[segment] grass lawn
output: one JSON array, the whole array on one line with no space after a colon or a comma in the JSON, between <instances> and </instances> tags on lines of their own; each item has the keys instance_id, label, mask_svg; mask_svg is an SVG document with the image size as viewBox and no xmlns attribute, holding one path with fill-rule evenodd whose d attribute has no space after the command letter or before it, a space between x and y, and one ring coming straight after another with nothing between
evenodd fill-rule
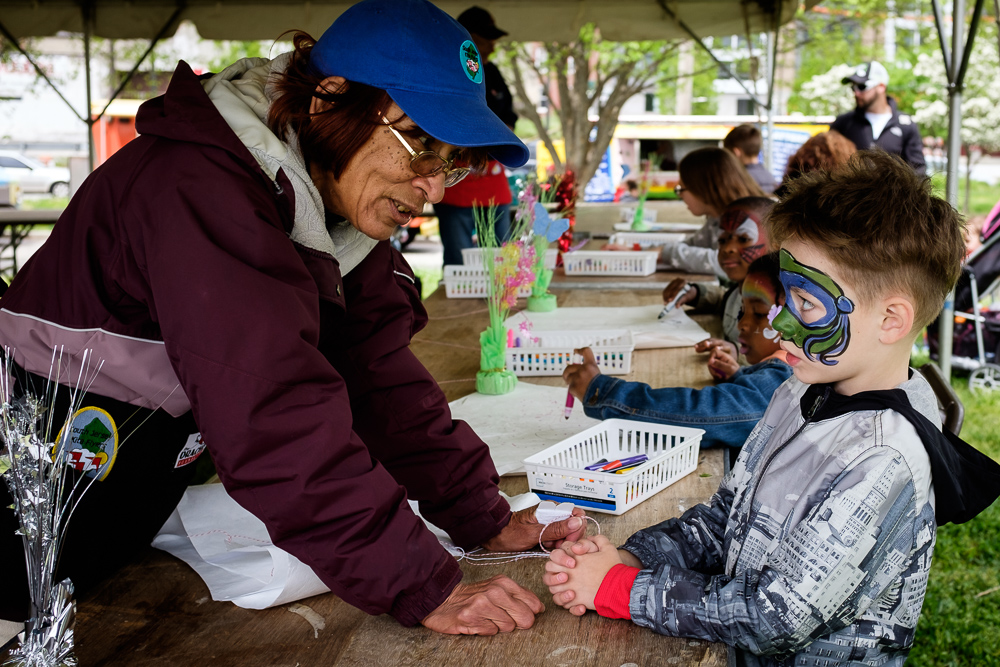
<instances>
[{"instance_id":1,"label":"grass lawn","mask_svg":"<svg viewBox=\"0 0 1000 667\"><path fill-rule=\"evenodd\" d=\"M960 178L958 190L958 207L960 211L970 216L987 214L1000 199L1000 184L992 185L978 181L972 181L970 186L969 211L964 210L965 202L966 182L964 178ZM931 178L934 189L934 193L942 198L946 198L946 178L944 174L936 173Z\"/></svg>"},{"instance_id":2,"label":"grass lawn","mask_svg":"<svg viewBox=\"0 0 1000 667\"><path fill-rule=\"evenodd\" d=\"M1000 535L1000 502L995 504L971 522L960 525L950 524L939 528L928 588L912 651L906 665L916 667L977 666L1000 665ZM996 419L1000 412L1000 393L974 395L968 391L966 376L951 379L965 407L965 420L961 434L964 439L996 460L1000 460L1000 430L996 426ZM915 365L927 361L914 359Z\"/></svg>"}]
</instances>

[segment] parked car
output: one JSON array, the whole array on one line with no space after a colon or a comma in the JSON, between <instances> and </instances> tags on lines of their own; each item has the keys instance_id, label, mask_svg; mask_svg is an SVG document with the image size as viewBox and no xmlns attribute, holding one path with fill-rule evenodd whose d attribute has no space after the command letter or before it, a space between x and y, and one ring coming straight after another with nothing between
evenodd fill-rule
<instances>
[{"instance_id":1,"label":"parked car","mask_svg":"<svg viewBox=\"0 0 1000 667\"><path fill-rule=\"evenodd\" d=\"M0 150L0 167L5 168L8 179L19 184L22 193L50 193L55 196L60 197L69 196L70 190L69 186L70 174L69 169L61 167L48 167L41 163L18 152Z\"/></svg>"},{"instance_id":2,"label":"parked car","mask_svg":"<svg viewBox=\"0 0 1000 667\"><path fill-rule=\"evenodd\" d=\"M19 194L20 190L18 184L11 181L4 168L0 166L0 208L5 207L13 207L17 206L19 199Z\"/></svg>"}]
</instances>

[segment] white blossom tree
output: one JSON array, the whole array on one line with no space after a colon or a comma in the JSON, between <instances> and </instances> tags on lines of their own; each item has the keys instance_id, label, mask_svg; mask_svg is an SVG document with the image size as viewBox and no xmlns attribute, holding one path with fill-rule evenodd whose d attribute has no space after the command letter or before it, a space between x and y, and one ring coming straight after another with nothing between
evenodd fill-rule
<instances>
[{"instance_id":1,"label":"white blossom tree","mask_svg":"<svg viewBox=\"0 0 1000 667\"><path fill-rule=\"evenodd\" d=\"M843 78L852 74L855 68L847 64L838 64L824 73L813 76L807 81L803 83L798 93L800 111L808 115L836 115L848 111L854 107L854 100L849 88L842 83Z\"/></svg>"},{"instance_id":2,"label":"white blossom tree","mask_svg":"<svg viewBox=\"0 0 1000 667\"><path fill-rule=\"evenodd\" d=\"M976 161L983 154L1000 150L1000 88L996 81L1000 68L1000 55L995 41L989 31L997 29L983 26L975 42L966 73L961 108L961 143L966 154L966 210L969 204L969 175ZM949 108L947 78L940 53L919 54L913 73L917 79L918 98L914 103L913 117L919 125L923 135L943 138L947 136Z\"/></svg>"}]
</instances>

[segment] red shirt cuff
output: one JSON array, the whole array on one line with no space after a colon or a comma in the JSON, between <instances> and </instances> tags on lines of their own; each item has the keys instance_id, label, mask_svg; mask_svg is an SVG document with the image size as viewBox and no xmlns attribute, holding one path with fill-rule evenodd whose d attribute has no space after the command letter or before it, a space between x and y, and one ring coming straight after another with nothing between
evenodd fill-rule
<instances>
[{"instance_id":1,"label":"red shirt cuff","mask_svg":"<svg viewBox=\"0 0 1000 667\"><path fill-rule=\"evenodd\" d=\"M598 614L607 618L624 619L631 619L629 604L631 589L640 569L622 564L617 564L609 571L603 580L595 597L595 607Z\"/></svg>"}]
</instances>

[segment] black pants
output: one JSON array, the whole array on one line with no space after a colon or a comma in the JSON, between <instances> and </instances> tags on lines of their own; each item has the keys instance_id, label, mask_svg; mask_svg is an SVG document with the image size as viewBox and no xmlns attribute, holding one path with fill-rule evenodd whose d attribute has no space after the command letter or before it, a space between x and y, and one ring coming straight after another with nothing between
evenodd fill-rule
<instances>
[{"instance_id":1,"label":"black pants","mask_svg":"<svg viewBox=\"0 0 1000 667\"><path fill-rule=\"evenodd\" d=\"M107 477L90 485L70 522L55 581L70 577L80 594L107 577L146 548L179 501L195 469L194 463L177 468L178 457L188 438L197 429L190 412L177 419L161 410L144 409L96 394L86 394L79 407L99 407L113 416L119 435L118 454ZM28 619L29 607L27 579L22 538L14 532L18 527L16 516L9 508L12 502L6 484L0 482L0 562L5 576L11 577L0 596L0 618L21 621ZM16 368L14 394L19 395L27 391L37 397L44 396L46 380ZM69 407L69 389L60 386L54 408L56 430L62 426Z\"/></svg>"}]
</instances>

